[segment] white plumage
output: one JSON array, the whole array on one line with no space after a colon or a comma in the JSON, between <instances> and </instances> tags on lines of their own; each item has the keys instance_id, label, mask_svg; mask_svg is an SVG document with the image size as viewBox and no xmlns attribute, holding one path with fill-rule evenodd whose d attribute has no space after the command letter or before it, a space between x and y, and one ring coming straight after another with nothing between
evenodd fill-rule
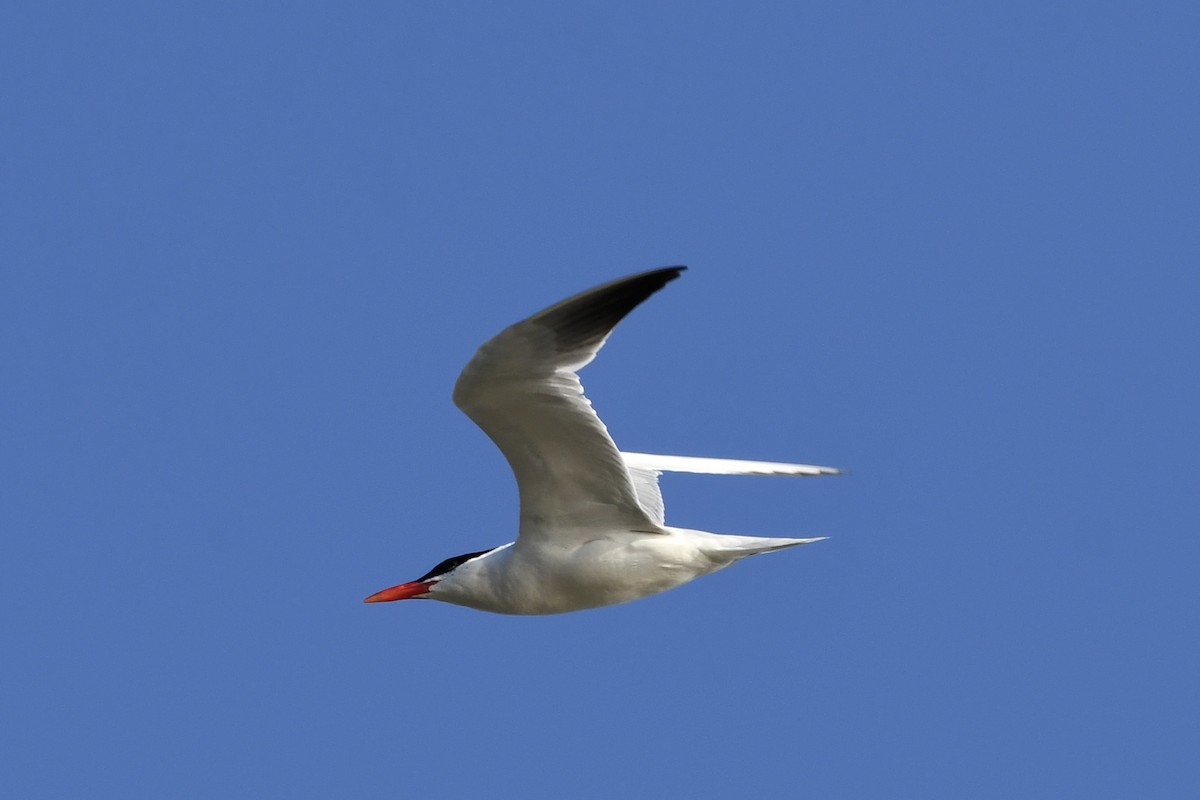
<instances>
[{"instance_id":1,"label":"white plumage","mask_svg":"<svg viewBox=\"0 0 1200 800\"><path fill-rule=\"evenodd\" d=\"M568 298L504 330L480 347L458 378L453 401L497 444L515 473L520 499L520 521L517 541L491 550L447 559L421 578L375 593L366 602L426 597L502 614L544 614L565 612L629 601L670 589L748 556L817 541L822 538L769 538L726 535L667 526L657 477L663 472L812 476L839 474L837 469L798 464L620 452L584 394L577 372L594 358L617 323L635 307L681 273L685 267L668 267L613 281Z\"/></svg>"}]
</instances>

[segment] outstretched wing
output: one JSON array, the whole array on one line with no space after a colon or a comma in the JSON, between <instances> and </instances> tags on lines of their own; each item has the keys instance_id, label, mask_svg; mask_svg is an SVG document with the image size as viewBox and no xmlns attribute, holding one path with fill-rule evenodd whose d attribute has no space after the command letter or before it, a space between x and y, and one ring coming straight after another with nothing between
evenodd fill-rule
<instances>
[{"instance_id":1,"label":"outstretched wing","mask_svg":"<svg viewBox=\"0 0 1200 800\"><path fill-rule=\"evenodd\" d=\"M817 476L841 474L841 470L832 467L776 462L636 453L624 452L621 456L629 466L666 472L682 472L704 474L781 475L786 476Z\"/></svg>"},{"instance_id":2,"label":"outstretched wing","mask_svg":"<svg viewBox=\"0 0 1200 800\"><path fill-rule=\"evenodd\" d=\"M517 543L560 540L565 536L586 537L592 531L617 527L654 532L658 527L640 504L623 458L585 395L576 372L593 359L617 323L647 298L686 269L680 266L658 269L613 281L566 299L506 329L481 346L461 374L454 390L453 401L490 437L506 457L516 477L520 498L520 531Z\"/></svg>"},{"instance_id":3,"label":"outstretched wing","mask_svg":"<svg viewBox=\"0 0 1200 800\"><path fill-rule=\"evenodd\" d=\"M629 471L640 503L648 515L659 525L664 525L665 510L658 479L662 472L683 472L707 474L735 474L758 475L809 476L833 475L840 474L840 470L828 467L787 463L633 453L620 453Z\"/></svg>"}]
</instances>

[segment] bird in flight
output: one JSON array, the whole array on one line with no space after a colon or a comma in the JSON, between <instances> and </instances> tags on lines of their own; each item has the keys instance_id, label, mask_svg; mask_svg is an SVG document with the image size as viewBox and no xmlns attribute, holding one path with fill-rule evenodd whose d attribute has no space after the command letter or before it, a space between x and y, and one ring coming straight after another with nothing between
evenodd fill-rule
<instances>
[{"instance_id":1,"label":"bird in flight","mask_svg":"<svg viewBox=\"0 0 1200 800\"><path fill-rule=\"evenodd\" d=\"M770 538L720 534L666 525L658 478L662 472L811 476L839 474L837 469L812 465L621 452L584 394L577 372L594 358L616 325L633 309L683 272L685 266L672 266L625 277L574 295L504 330L482 345L460 374L452 400L493 440L509 462L518 486L520 505L519 531L515 542L447 559L417 579L374 593L364 602L433 599L495 613L528 615L561 613L627 602L674 588L749 556L815 542L824 538Z\"/></svg>"}]
</instances>

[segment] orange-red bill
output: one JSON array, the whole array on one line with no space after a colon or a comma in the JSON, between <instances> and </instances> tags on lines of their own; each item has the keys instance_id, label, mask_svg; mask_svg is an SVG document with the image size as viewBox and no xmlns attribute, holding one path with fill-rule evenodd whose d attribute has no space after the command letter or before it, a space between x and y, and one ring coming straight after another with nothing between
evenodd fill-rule
<instances>
[{"instance_id":1,"label":"orange-red bill","mask_svg":"<svg viewBox=\"0 0 1200 800\"><path fill-rule=\"evenodd\" d=\"M378 592L364 599L367 603L392 601L408 599L421 596L427 594L434 581L413 581L388 588Z\"/></svg>"}]
</instances>

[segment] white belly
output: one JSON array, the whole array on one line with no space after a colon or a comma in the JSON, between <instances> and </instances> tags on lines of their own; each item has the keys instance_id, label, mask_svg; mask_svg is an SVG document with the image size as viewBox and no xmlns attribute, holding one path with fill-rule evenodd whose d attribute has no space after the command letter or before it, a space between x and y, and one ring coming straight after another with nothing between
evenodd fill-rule
<instances>
[{"instance_id":1,"label":"white belly","mask_svg":"<svg viewBox=\"0 0 1200 800\"><path fill-rule=\"evenodd\" d=\"M627 602L671 589L731 563L735 558L707 553L692 531L675 530L666 535L615 533L571 549L509 547L477 563L477 568L457 581L433 587L432 598L482 610L508 614L554 614Z\"/></svg>"}]
</instances>

